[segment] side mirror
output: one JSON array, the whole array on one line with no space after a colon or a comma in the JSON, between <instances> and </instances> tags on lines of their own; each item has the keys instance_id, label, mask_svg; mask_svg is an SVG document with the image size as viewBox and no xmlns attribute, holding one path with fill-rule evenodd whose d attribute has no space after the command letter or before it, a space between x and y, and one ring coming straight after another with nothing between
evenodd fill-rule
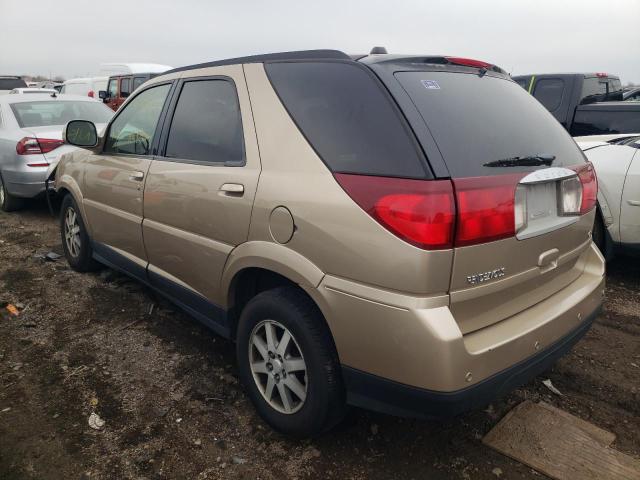
<instances>
[{"instance_id":1,"label":"side mirror","mask_svg":"<svg viewBox=\"0 0 640 480\"><path fill-rule=\"evenodd\" d=\"M98 94L99 98L103 100L105 100L109 98L109 96L108 91L100 90Z\"/></svg>"},{"instance_id":2,"label":"side mirror","mask_svg":"<svg viewBox=\"0 0 640 480\"><path fill-rule=\"evenodd\" d=\"M98 142L98 137L96 128L94 122L83 120L73 120L68 122L63 131L63 138L65 143L71 145L83 148L93 148L97 146Z\"/></svg>"}]
</instances>

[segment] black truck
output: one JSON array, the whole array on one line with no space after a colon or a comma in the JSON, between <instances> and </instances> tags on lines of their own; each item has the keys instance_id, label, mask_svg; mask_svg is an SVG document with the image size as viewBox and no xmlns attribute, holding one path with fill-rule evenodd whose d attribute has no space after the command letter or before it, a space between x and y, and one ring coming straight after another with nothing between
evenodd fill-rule
<instances>
[{"instance_id":1,"label":"black truck","mask_svg":"<svg viewBox=\"0 0 640 480\"><path fill-rule=\"evenodd\" d=\"M623 102L623 91L619 77L602 73L564 73L562 74L534 74L511 77L519 84L543 104L566 129L574 136L626 133L640 133L640 102Z\"/></svg>"}]
</instances>

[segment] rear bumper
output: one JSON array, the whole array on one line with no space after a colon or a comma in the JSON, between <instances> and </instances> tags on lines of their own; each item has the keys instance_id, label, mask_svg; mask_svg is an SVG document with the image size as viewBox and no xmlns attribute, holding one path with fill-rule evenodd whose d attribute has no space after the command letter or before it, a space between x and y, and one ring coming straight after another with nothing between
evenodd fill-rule
<instances>
[{"instance_id":1,"label":"rear bumper","mask_svg":"<svg viewBox=\"0 0 640 480\"><path fill-rule=\"evenodd\" d=\"M604 260L594 244L590 243L580 255L574 267L581 272L575 280L544 300L504 320L464 335L450 308L448 296L419 297L384 291L327 275L323 279L318 288L309 290L323 312L331 330L343 369L350 404L402 415L427 416L452 415L485 403L524 382L549 366L583 335L601 308L604 291Z\"/></svg>"},{"instance_id":2,"label":"rear bumper","mask_svg":"<svg viewBox=\"0 0 640 480\"><path fill-rule=\"evenodd\" d=\"M502 396L546 370L573 347L588 331L599 312L599 309L590 314L578 327L543 351L500 372L470 387L452 392L441 392L413 387L373 375L348 367L343 367L343 377L348 393L347 401L352 405L398 416L422 418L438 418L449 417L481 407Z\"/></svg>"},{"instance_id":3,"label":"rear bumper","mask_svg":"<svg viewBox=\"0 0 640 480\"><path fill-rule=\"evenodd\" d=\"M47 167L34 167L30 171L10 170L3 170L2 174L7 191L14 196L24 198L33 198L45 192L45 179L47 171Z\"/></svg>"}]
</instances>

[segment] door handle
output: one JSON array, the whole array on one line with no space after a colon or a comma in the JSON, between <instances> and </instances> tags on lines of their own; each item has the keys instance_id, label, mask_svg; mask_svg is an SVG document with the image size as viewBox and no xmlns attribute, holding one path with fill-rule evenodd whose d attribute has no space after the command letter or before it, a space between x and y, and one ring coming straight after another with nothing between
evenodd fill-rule
<instances>
[{"instance_id":1,"label":"door handle","mask_svg":"<svg viewBox=\"0 0 640 480\"><path fill-rule=\"evenodd\" d=\"M628 204L632 206L640 206L640 201L636 200L627 200Z\"/></svg>"},{"instance_id":2,"label":"door handle","mask_svg":"<svg viewBox=\"0 0 640 480\"><path fill-rule=\"evenodd\" d=\"M226 183L221 186L219 190L226 193L230 194L241 195L244 193L244 187L242 184L232 183Z\"/></svg>"},{"instance_id":3,"label":"door handle","mask_svg":"<svg viewBox=\"0 0 640 480\"><path fill-rule=\"evenodd\" d=\"M129 176L129 179L132 181L142 181L144 177L144 172L137 171L135 172L131 172Z\"/></svg>"}]
</instances>

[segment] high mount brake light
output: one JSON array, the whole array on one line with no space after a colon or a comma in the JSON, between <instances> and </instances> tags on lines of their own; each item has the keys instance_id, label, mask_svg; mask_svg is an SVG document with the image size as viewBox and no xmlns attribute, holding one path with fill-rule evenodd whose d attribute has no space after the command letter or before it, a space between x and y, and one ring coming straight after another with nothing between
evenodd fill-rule
<instances>
[{"instance_id":1,"label":"high mount brake light","mask_svg":"<svg viewBox=\"0 0 640 480\"><path fill-rule=\"evenodd\" d=\"M49 139L30 137L23 137L16 145L16 152L20 155L42 154L50 152L63 144L63 140L55 139Z\"/></svg>"},{"instance_id":2,"label":"high mount brake light","mask_svg":"<svg viewBox=\"0 0 640 480\"><path fill-rule=\"evenodd\" d=\"M455 204L451 180L434 180L430 181L337 173L335 177L340 185L354 201L384 227L400 238L420 248L431 250L452 248L455 218Z\"/></svg>"},{"instance_id":3,"label":"high mount brake light","mask_svg":"<svg viewBox=\"0 0 640 480\"><path fill-rule=\"evenodd\" d=\"M460 57L455 57L447 56L443 58L445 58L452 64L471 67L488 69L493 67L494 65L483 61L466 58Z\"/></svg>"}]
</instances>

